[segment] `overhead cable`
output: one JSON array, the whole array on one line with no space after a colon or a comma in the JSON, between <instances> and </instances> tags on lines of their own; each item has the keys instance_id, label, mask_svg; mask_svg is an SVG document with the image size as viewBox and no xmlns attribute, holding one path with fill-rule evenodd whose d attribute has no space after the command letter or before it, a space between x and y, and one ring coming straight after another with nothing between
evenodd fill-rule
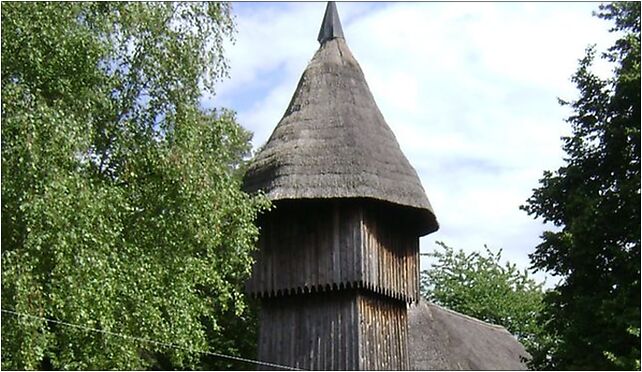
<instances>
[{"instance_id":1,"label":"overhead cable","mask_svg":"<svg viewBox=\"0 0 642 372\"><path fill-rule=\"evenodd\" d=\"M0 309L4 313L19 316L37 319L74 328L100 333L112 336L119 337L162 346L170 348L179 349L205 354L221 358L233 360L257 365L286 370L303 370L300 369L273 363L244 358L210 351L201 350L197 350L175 344L158 341L109 331L71 323L55 319L47 318L24 313L17 312L12 310Z\"/></svg>"}]
</instances>

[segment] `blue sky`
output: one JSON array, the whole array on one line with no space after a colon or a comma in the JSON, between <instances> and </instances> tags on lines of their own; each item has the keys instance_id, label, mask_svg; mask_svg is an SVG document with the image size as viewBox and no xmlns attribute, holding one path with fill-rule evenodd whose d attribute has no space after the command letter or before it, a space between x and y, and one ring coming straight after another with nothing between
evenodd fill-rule
<instances>
[{"instance_id":1,"label":"blue sky","mask_svg":"<svg viewBox=\"0 0 642 372\"><path fill-rule=\"evenodd\" d=\"M557 98L572 99L578 95L570 79L588 44L597 44L598 50L605 50L616 37L608 32L610 24L591 15L599 3L413 3L383 3L353 2L337 4L347 43L361 67L377 103L406 156L417 171L441 225L440 231L421 239L421 252L434 250L436 240L467 251L482 250L485 243L492 249L503 248L503 257L524 269L529 266L528 255L538 243L542 231L551 228L525 214L519 207L531 194L544 170L555 170L564 163L560 137L571 132L564 120L571 112L557 103ZM219 85L216 96L204 98L205 107L226 107L237 111L239 122L254 133L254 148L265 142L282 116L304 69L318 47L316 39L326 3L232 3L238 30L235 43L226 44L226 54L230 63L230 78ZM594 69L603 76L609 76L611 66L599 62Z\"/></svg>"}]
</instances>

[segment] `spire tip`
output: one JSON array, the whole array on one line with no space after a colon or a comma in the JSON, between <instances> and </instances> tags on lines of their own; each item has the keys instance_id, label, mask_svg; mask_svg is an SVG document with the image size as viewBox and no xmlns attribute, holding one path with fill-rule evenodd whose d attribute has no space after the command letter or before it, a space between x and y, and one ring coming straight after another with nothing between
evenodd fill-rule
<instances>
[{"instance_id":1,"label":"spire tip","mask_svg":"<svg viewBox=\"0 0 642 372\"><path fill-rule=\"evenodd\" d=\"M329 1L326 7L325 15L324 16L317 40L322 44L326 41L336 38L344 38L341 23L338 14L335 2L333 1Z\"/></svg>"}]
</instances>

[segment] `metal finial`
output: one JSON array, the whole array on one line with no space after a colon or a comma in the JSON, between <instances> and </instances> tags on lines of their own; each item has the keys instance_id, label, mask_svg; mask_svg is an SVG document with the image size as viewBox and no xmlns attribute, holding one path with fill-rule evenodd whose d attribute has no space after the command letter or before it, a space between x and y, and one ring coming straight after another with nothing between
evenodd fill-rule
<instances>
[{"instance_id":1,"label":"metal finial","mask_svg":"<svg viewBox=\"0 0 642 372\"><path fill-rule=\"evenodd\" d=\"M319 34L317 40L322 44L326 41L335 38L344 38L342 28L336 7L335 2L330 0L327 5L325 13Z\"/></svg>"}]
</instances>

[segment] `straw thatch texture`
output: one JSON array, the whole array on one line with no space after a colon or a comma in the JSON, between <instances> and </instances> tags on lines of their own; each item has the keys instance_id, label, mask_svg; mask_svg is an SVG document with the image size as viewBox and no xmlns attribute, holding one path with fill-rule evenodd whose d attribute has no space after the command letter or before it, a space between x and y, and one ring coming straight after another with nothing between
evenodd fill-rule
<instances>
[{"instance_id":1,"label":"straw thatch texture","mask_svg":"<svg viewBox=\"0 0 642 372\"><path fill-rule=\"evenodd\" d=\"M505 328L487 323L426 302L422 300L418 305L409 307L408 316L408 328L410 368L414 370L525 370L526 367L521 358L529 356L524 348Z\"/></svg>"},{"instance_id":2,"label":"straw thatch texture","mask_svg":"<svg viewBox=\"0 0 642 372\"><path fill-rule=\"evenodd\" d=\"M437 221L416 172L403 154L394 135L377 107L360 68L347 46L343 38L334 38L323 43L305 70L287 110L268 141L250 165L244 181L245 191L252 192L262 189L271 200L295 199L366 198L380 200L418 210L422 223L420 234L427 234L438 229Z\"/></svg>"}]
</instances>

